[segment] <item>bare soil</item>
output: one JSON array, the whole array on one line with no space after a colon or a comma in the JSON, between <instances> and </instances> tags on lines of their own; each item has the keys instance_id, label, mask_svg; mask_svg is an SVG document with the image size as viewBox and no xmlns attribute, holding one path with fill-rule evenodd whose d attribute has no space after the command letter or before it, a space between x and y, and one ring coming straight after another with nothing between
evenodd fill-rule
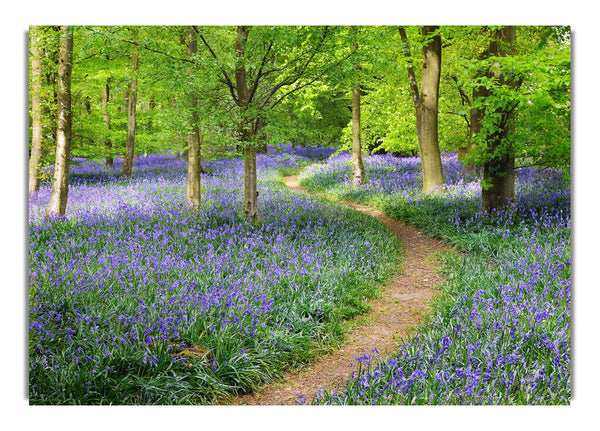
<instances>
[{"instance_id":1,"label":"bare soil","mask_svg":"<svg viewBox=\"0 0 600 431\"><path fill-rule=\"evenodd\" d=\"M329 355L323 356L305 368L287 373L281 381L261 388L256 392L235 397L231 403L235 405L293 405L300 393L311 401L319 388L335 390L348 379L352 370L351 365L354 358L366 354L371 354L375 347L382 358L394 352L404 337L410 336L413 330L425 319L430 308L431 300L441 292L433 288L443 281L443 277L440 273L441 264L436 256L440 251L450 251L448 246L427 236L415 228L383 215L380 211L366 206L348 202L342 202L355 209L380 219L400 240L403 245L401 264L383 287L382 296L369 301L371 311L355 318L357 324L347 335L347 343L341 348ZM296 176L284 177L287 187L307 193L298 183Z\"/></svg>"}]
</instances>

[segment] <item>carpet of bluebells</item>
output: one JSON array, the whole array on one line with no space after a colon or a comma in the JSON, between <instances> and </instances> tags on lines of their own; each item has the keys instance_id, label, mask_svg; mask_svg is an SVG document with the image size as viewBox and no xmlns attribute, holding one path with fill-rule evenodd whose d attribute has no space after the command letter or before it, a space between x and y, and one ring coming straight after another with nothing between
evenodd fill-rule
<instances>
[{"instance_id":1,"label":"carpet of bluebells","mask_svg":"<svg viewBox=\"0 0 600 431\"><path fill-rule=\"evenodd\" d=\"M301 365L342 336L341 320L366 310L365 298L376 294L376 288L365 280L383 280L400 245L379 221L345 208L286 189L281 179L280 170L309 164L332 153L331 149L286 149L258 156L260 221L250 225L243 218L243 163L240 159L205 162L202 178L202 209L192 212L185 204L186 162L169 155L152 155L134 160L134 177L128 181L119 178L121 160L115 160L114 171L108 172L99 162L74 160L65 219L47 220L43 214L51 192L47 184L29 200L29 288L29 396L31 404L162 404L217 403L232 394L249 391L280 376L284 369Z\"/></svg>"},{"instance_id":2,"label":"carpet of bluebells","mask_svg":"<svg viewBox=\"0 0 600 431\"><path fill-rule=\"evenodd\" d=\"M297 403L330 404L466 404L486 405L507 404L569 404L571 396L571 265L570 187L561 171L518 168L516 180L516 203L511 210L489 217L480 212L480 179L476 173L466 173L455 155L443 155L443 163L446 185L441 193L426 195L419 192L422 182L419 158L396 158L386 155L368 157L365 162L367 177L363 187L353 190L349 173L350 158L346 153L332 158L326 163L312 166L300 176L300 184L312 191L379 207L387 214L415 225L431 235L443 239L465 253L444 256L448 282L443 288L445 294L436 306L433 317L402 345L397 354L387 358L379 358L377 352L356 358L353 372L344 387L331 393L320 391L312 401L300 396Z\"/></svg>"}]
</instances>

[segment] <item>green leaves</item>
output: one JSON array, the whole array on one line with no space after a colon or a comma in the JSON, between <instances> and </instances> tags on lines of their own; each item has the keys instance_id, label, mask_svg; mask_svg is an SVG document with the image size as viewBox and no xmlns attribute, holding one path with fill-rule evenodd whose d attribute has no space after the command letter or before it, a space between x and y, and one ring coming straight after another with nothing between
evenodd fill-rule
<instances>
[{"instance_id":1,"label":"green leaves","mask_svg":"<svg viewBox=\"0 0 600 431\"><path fill-rule=\"evenodd\" d=\"M187 102L192 96L198 99L198 122L207 137L206 146L232 145L239 137L241 115L236 104L235 73L238 62L235 50L235 26L138 26L77 26L75 30L73 85L73 154L101 157L106 154L104 141L113 142L113 156L122 153L126 120L124 109L131 72L131 55L134 49L139 50L138 91L138 137L148 151L166 152L179 150L186 142L191 111ZM251 122L260 119L261 139L270 143L323 144L339 145L347 140L350 120L350 89L360 73L363 142L408 155L417 149L414 115L403 47L397 26L254 26L249 29L243 58L252 102L243 114ZM512 55L504 57L487 53L495 28L474 26L452 26L439 29L443 44L438 131L441 149L454 150L469 143L470 110L481 109L488 112L481 130L473 139L484 148L484 137L494 133L504 120L495 111L512 110L513 126L509 137L517 155L523 162L565 167L570 164L570 27L518 27ZM44 133L49 151L54 147L53 130L56 126L54 85L57 66L57 28L48 26L40 33L45 55L44 107L46 111ZM420 79L422 38L420 27L408 26L406 30L416 78ZM102 89L109 82L110 96L106 110L112 127L107 130L102 103ZM198 36L198 52L189 56L186 43L191 30ZM485 100L473 93L478 88L490 93ZM484 163L484 156L475 154L471 158L478 163Z\"/></svg>"}]
</instances>

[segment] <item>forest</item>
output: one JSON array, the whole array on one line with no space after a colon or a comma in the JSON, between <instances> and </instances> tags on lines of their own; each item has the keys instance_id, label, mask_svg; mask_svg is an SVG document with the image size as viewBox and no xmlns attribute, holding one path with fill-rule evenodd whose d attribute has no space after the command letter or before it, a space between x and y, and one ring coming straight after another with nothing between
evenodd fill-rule
<instances>
[{"instance_id":1,"label":"forest","mask_svg":"<svg viewBox=\"0 0 600 431\"><path fill-rule=\"evenodd\" d=\"M33 26L29 28L28 388L29 404L123 405L235 404L242 395L262 393L289 373L299 372L349 342L350 328L371 312L370 301L380 296L410 250L409 240L396 236L378 219L354 209L350 203L368 206L435 239L453 250L431 255L441 266L435 297L416 326L397 341L393 352L380 356L373 345L350 364L341 384L298 394L287 403L302 405L568 405L571 401L571 28L560 26L313 26ZM287 187L283 178L296 178L304 193Z\"/></svg>"}]
</instances>

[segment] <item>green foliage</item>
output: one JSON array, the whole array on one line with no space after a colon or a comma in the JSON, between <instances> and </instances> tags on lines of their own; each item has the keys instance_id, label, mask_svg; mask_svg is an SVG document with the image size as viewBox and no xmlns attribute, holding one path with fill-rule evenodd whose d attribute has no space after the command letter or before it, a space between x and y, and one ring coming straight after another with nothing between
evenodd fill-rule
<instances>
[{"instance_id":1,"label":"green foliage","mask_svg":"<svg viewBox=\"0 0 600 431\"><path fill-rule=\"evenodd\" d=\"M467 155L466 162L481 166L487 161L511 153L515 155L519 165L537 165L560 168L567 172L570 165L570 40L568 30L562 27L518 27L516 41L513 51L508 57L490 57L483 59L464 59L460 62L466 65L460 84L470 90L481 85L489 91L489 95L471 101L470 108L485 109L485 114L482 120L482 131L472 140L476 147ZM491 151L489 147L489 137L506 132L500 144ZM506 82L500 82L492 75L483 75L480 71L494 71L506 78Z\"/></svg>"},{"instance_id":2,"label":"green foliage","mask_svg":"<svg viewBox=\"0 0 600 431\"><path fill-rule=\"evenodd\" d=\"M342 139L342 131L345 125L350 121L351 113L349 108L350 102L348 93L333 89L324 84L322 85L314 86L296 97L283 102L280 109L275 111L265 131L271 142L289 142L295 145L306 146L317 144L322 145L339 145Z\"/></svg>"},{"instance_id":3,"label":"green foliage","mask_svg":"<svg viewBox=\"0 0 600 431\"><path fill-rule=\"evenodd\" d=\"M142 153L185 151L191 126L191 100L195 98L204 155L210 157L231 153L238 145L242 116L236 101L235 74L241 63L235 51L236 28L231 26L169 27L75 26L73 84L73 154L90 158L118 157L123 154L127 127L126 111L127 91L131 78L131 56L134 49L139 51L136 151ZM361 89L361 127L363 146L408 155L417 153L415 116L406 69L408 65L397 26L348 26L258 26L249 28L243 61L253 99L243 115L258 131L256 138L260 145L286 143L348 146L351 139L350 103L351 89L358 79ZM469 144L469 113L472 108L485 106L490 115L485 118L484 130L474 141L479 147L469 155L471 163L482 165L489 156L484 138L493 134L503 120L492 112L512 109L512 128L505 145L515 152L519 164L554 166L568 172L570 164L570 35L568 27L518 27L514 55L504 58L482 57L490 42L490 28L474 26L441 27L443 41L438 130L441 150L456 150ZM56 123L55 85L58 39L55 27L44 27L45 107L46 164L51 163ZM420 75L422 38L419 26L406 27L409 40L410 60L418 80ZM518 88L503 86L480 72L494 68L521 81ZM485 100L473 100L473 87L485 85L493 95ZM198 52L190 57L186 43L191 34L198 39ZM102 103L102 88L109 83L110 99L105 113ZM105 114L110 118L110 130L104 119Z\"/></svg>"}]
</instances>

